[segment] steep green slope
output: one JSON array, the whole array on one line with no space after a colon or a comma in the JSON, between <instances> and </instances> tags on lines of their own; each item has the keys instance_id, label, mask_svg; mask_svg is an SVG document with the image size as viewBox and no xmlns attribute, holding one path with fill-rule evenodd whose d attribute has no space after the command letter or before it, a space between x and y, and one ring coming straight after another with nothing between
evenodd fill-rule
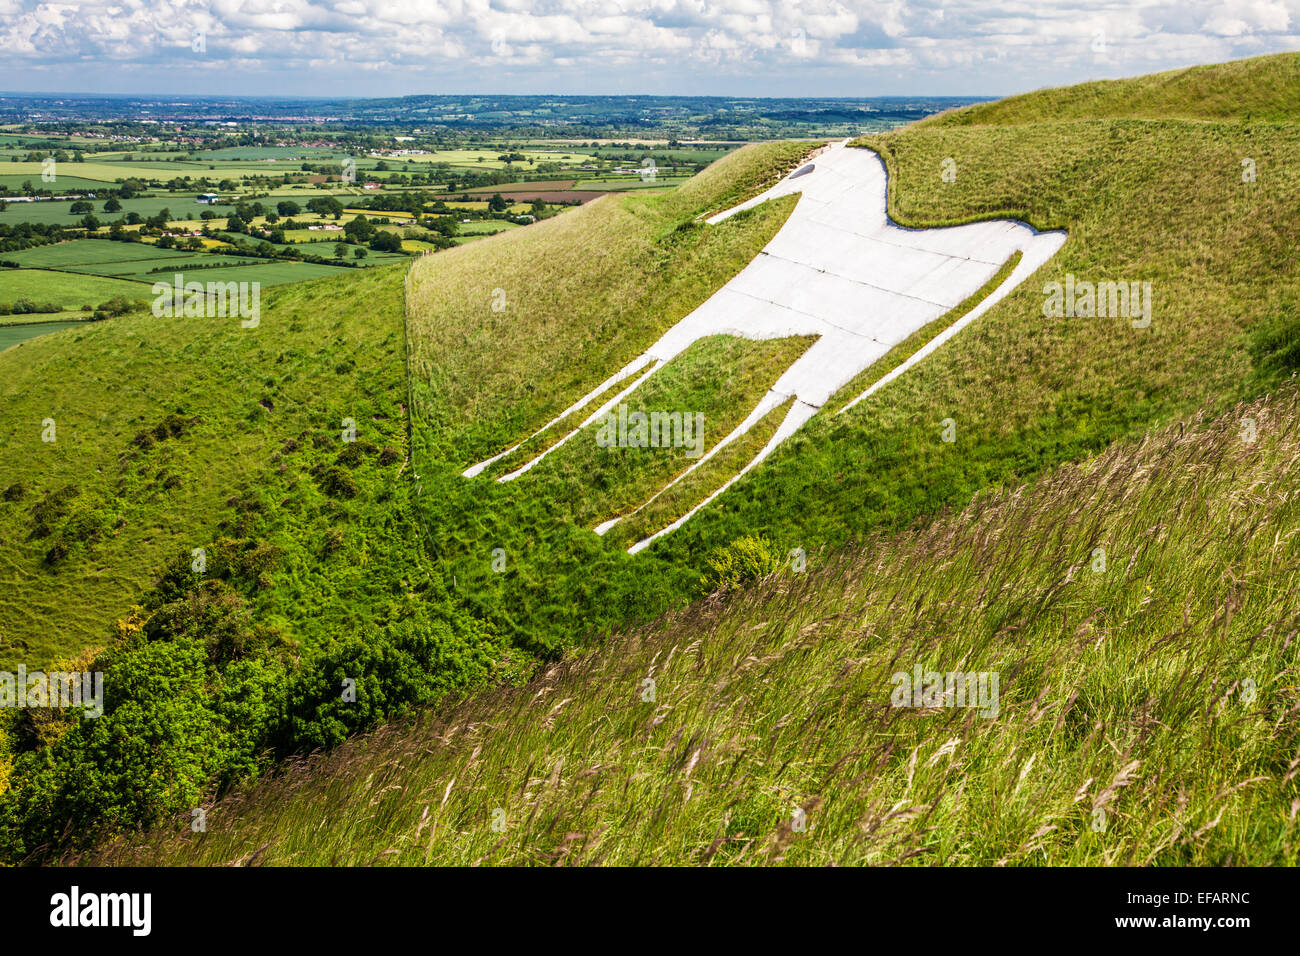
<instances>
[{"instance_id":1,"label":"steep green slope","mask_svg":"<svg viewBox=\"0 0 1300 956\"><path fill-rule=\"evenodd\" d=\"M554 651L691 599L710 554L745 534L765 534L781 552L841 547L882 527L904 527L995 483L1020 480L1197 411L1225 408L1281 382L1298 367L1300 269L1294 237L1300 229L1300 181L1288 172L1300 148L1300 124L1227 120L1082 118L1037 122L1038 100L1023 98L1025 123L964 126L963 113L863 140L882 155L890 171L889 213L902 224L923 228L1005 216L1070 232L1066 245L1041 271L919 366L840 417L836 399L762 465L680 529L628 560L626 531L598 540L580 522L588 496L606 496L623 481L614 456L593 458L558 482L544 469L504 485L461 478L461 469L520 440L639 352L655 329L641 306L619 306L639 285L641 262L663 260L665 269L707 268L719 283L740 255L697 265L717 244L738 242L728 228L691 226L690 259L677 258L658 240L605 256L615 245L601 228L562 234L549 265L538 233L450 257L426 261L428 280L411 296L413 356L447 355L413 364L421 502L432 550L450 571L458 594L525 647ZM1151 325L1124 317L1044 317L1045 283L1078 280L1151 283ZM1195 75L1247 111L1291 111L1295 56L1208 68ZM671 200L687 217L717 204L700 195L727 169L721 162ZM649 512L663 526L711 491L696 481ZM617 209L620 221L663 219L663 199ZM1128 82L1116 95L1137 104L1167 82L1158 77ZM909 340L879 364L896 364L918 344ZM506 290L506 311L490 312L493 289ZM1195 105L1198 87L1179 81L1181 101ZM549 268L560 274L555 285L533 279ZM493 568L492 554L508 555L504 573ZM941 440L951 418L956 441Z\"/></svg>"},{"instance_id":2,"label":"steep green slope","mask_svg":"<svg viewBox=\"0 0 1300 956\"><path fill-rule=\"evenodd\" d=\"M549 669L526 687L487 693L386 729L208 810L208 831L194 835L185 817L171 834L121 841L93 861L117 864L594 864L1297 864L1295 809L1300 798L1300 698L1293 678L1300 652L1296 581L1300 580L1299 397L1290 385L1277 395L1185 429L1181 423L1021 487L991 491L918 531L878 536L802 575L781 573L747 589L705 602ZM984 674L989 694L967 707L953 697L914 701L898 692L914 670Z\"/></svg>"},{"instance_id":3,"label":"steep green slope","mask_svg":"<svg viewBox=\"0 0 1300 956\"><path fill-rule=\"evenodd\" d=\"M1032 92L941 114L917 125L961 126L1034 123L1048 121L1126 117L1161 119L1181 118L1214 120L1292 122L1300 118L1300 53L1289 53L1195 67L1128 79L1100 81Z\"/></svg>"},{"instance_id":4,"label":"steep green slope","mask_svg":"<svg viewBox=\"0 0 1300 956\"><path fill-rule=\"evenodd\" d=\"M240 495L310 491L298 464L316 441L340 449L344 418L354 419L360 441L396 452L393 475L405 456L401 271L378 270L266 294L260 326L243 330L238 319L156 318L148 314L89 324L20 345L0 355L0 589L0 666L10 670L20 660L33 667L101 642L173 555L210 545L223 524L240 521ZM309 515L295 532L319 538L327 529L316 502L299 500L292 507ZM273 612L280 623L296 625L298 596L286 594ZM366 603L365 589L351 585L354 599ZM50 513L40 522L32 514L44 504ZM344 506L354 517L363 509L354 501ZM53 419L52 437L43 423Z\"/></svg>"},{"instance_id":5,"label":"steep green slope","mask_svg":"<svg viewBox=\"0 0 1300 956\"><path fill-rule=\"evenodd\" d=\"M812 813L843 769L848 802L815 860L1016 860L1293 861L1289 825L1266 810L1293 796L1294 721L1282 675L1294 664L1294 511L1290 488L1294 401L1240 410L1266 438L1233 447L1234 416L1215 421L1197 443L1105 450L1183 418L1218 415L1283 383L1300 367L1299 182L1286 172L1300 145L1296 122L1114 118L1035 121L1032 101L1022 123L967 126L947 119L863 141L889 165L891 216L915 227L1010 215L1071 236L1045 269L919 366L840 417L834 401L776 454L678 531L635 558L589 529L599 511L626 508L683 460L635 461L585 440L511 483L461 477L464 467L528 437L734 275L780 227L795 200L767 204L710 228L699 217L756 193L803 157L809 144L769 144L738 151L670 195L609 198L546 223L421 260L405 285L396 270L317 283L270 296L257 337L195 323L132 319L52 336L0 356L5 403L0 545L12 593L49 601L48 614L9 598L0 614L13 661L80 652L126 691L97 722L0 715L0 856L18 860L179 814L260 773L265 757L330 745L384 717L487 680L514 678L708 592L710 566L771 569L802 548L812 573L720 608L715 600L559 672L532 690L552 707L536 729L530 696L486 696L437 718L449 739L458 717L516 730L490 736L493 764L459 753L430 757L441 807L415 824L423 858L531 860L587 851L526 829L523 843L474 830L482 813L556 797L530 819L588 835L595 861L701 860L759 851L727 837L771 832L796 798ZM932 725L880 709L876 695L903 647L919 663L1002 673L1010 711L969 741L970 802ZM629 399L734 417L805 343L703 341ZM1152 319L1045 316L1046 281L1151 282ZM1212 71L1216 90L1288 116L1293 57ZM1068 471L1037 486L1032 505L978 505L979 527L930 516L1096 453L1114 473ZM344 860L398 835L409 807L394 793L379 816L344 814L330 844ZM1111 812L1125 793L1143 795L1115 843L1087 843L1070 808ZM1019 741L1047 730L1042 700L1058 701L1044 747L1065 770L1042 782ZM1223 718L1224 691L1247 678L1277 695L1240 718ZM639 692L616 683L665 674L682 694L641 715ZM280 860L316 861L291 801ZM197 845L210 861L254 851L230 828ZM669 520L709 489L692 481L645 517ZM457 803L448 795L444 758L483 783ZM569 779L554 757L580 763L581 746L609 759ZM684 809L677 797L701 785L727 795ZM1081 577L1099 547L1119 575ZM756 738L782 759L741 768ZM410 465L402 465L406 390L412 400ZM347 768L324 792L343 801L355 781ZM1157 771L1146 790L1134 788L1134 760ZM591 817L564 783L593 788ZM191 554L211 542L209 569L193 573ZM58 442L39 442L45 417L58 422ZM827 556L865 541L868 549L837 563ZM358 442L340 441L344 417L356 420ZM1278 82L1247 89L1273 62ZM1186 469L1143 482L1167 460ZM921 765L897 764L910 741Z\"/></svg>"},{"instance_id":6,"label":"steep green slope","mask_svg":"<svg viewBox=\"0 0 1300 956\"><path fill-rule=\"evenodd\" d=\"M435 700L449 689L514 671L510 649L457 607L423 555L410 504L400 270L376 270L268 294L258 327L244 330L237 319L164 319L133 315L33 341L0 356L4 396L0 555L4 557L5 668L102 672L104 715L8 707L0 711L0 859L15 862L153 822L259 773L268 757L331 745L402 708ZM55 421L54 442L41 441L44 418Z\"/></svg>"},{"instance_id":7,"label":"steep green slope","mask_svg":"<svg viewBox=\"0 0 1300 956\"><path fill-rule=\"evenodd\" d=\"M245 330L236 319L161 319L135 315L35 341L4 354L4 472L0 474L0 548L10 580L0 613L10 665L104 673L104 716L14 708L0 711L0 860L37 859L153 822L258 776L271 758L335 744L376 721L475 683L526 677L537 663L519 629L495 627L503 618L491 595L458 593L456 571L424 550L435 538L413 497L429 490L407 457L407 396L428 386L406 375L404 272L381 269L265 295L259 325ZM710 205L760 190L807 149L806 144L775 144L753 153L685 206L659 202L656 214L617 227L646 249L633 284L667 311L689 309L755 254L789 209L774 206L708 235L691 219ZM665 371L664 383L696 391L703 406L725 415L728 394L752 401L807 342L702 342ZM438 350L435 377L445 383L456 349ZM563 340L554 326L531 347L537 354ZM583 466L565 453L554 460L560 471ZM642 196L609 207L649 210ZM665 319L644 311L647 335ZM626 468L631 482L650 480L637 467ZM440 438L421 424L420 441ZM626 304L642 315L648 299Z\"/></svg>"},{"instance_id":8,"label":"steep green slope","mask_svg":"<svg viewBox=\"0 0 1300 956\"><path fill-rule=\"evenodd\" d=\"M823 412L731 493L655 548L681 562L743 533L764 532L786 547L836 545L884 524L900 526L941 507L958 505L983 486L1024 477L1203 408L1222 408L1288 377L1298 368L1295 342L1300 338L1300 260L1294 238L1300 228L1300 182L1286 172L1293 156L1300 155L1300 126L1099 120L998 127L908 129L868 140L891 169L891 213L906 226L930 226L998 216L1017 217L1040 228L1065 227L1071 237L1053 260L972 326L913 370L840 417ZM1151 282L1150 327L1136 327L1129 317L1045 317L1046 282ZM1242 157L1256 160L1257 181L1242 182ZM945 159L955 160L956 182L941 179ZM947 418L955 424L955 442L941 440Z\"/></svg>"}]
</instances>

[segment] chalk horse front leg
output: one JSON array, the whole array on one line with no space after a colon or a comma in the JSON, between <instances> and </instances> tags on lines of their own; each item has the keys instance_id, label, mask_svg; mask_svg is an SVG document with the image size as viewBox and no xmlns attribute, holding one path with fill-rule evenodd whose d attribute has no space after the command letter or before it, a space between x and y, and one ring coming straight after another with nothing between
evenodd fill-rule
<instances>
[{"instance_id":1,"label":"chalk horse front leg","mask_svg":"<svg viewBox=\"0 0 1300 956\"><path fill-rule=\"evenodd\" d=\"M503 481L511 480L531 468L547 454L567 441L575 434L600 416L638 386L651 374L662 366L663 362L649 353L645 353L567 408L528 437L500 453L476 464L462 472L462 477L471 478L477 476L494 463L510 455L529 440L540 435L559 422L584 408L615 385L651 365L651 368L625 389L611 399L558 442L538 455L520 468L497 479Z\"/></svg>"},{"instance_id":2,"label":"chalk horse front leg","mask_svg":"<svg viewBox=\"0 0 1300 956\"><path fill-rule=\"evenodd\" d=\"M637 542L627 551L634 554L646 547L655 539L676 529L769 455L779 444L796 431L817 412L819 408L796 399L776 432L760 452L739 471L679 519L649 537ZM603 535L625 518L636 514L652 503L670 489L750 430L768 414L790 398L789 394L773 389L768 391L746 418L703 456L654 495L628 514L615 517L599 525L595 530L597 534Z\"/></svg>"}]
</instances>

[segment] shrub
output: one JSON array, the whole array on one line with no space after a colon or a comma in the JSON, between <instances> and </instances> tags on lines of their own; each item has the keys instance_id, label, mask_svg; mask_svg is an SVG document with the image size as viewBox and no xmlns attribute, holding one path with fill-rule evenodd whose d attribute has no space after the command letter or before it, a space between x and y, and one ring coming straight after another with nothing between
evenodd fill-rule
<instances>
[{"instance_id":1,"label":"shrub","mask_svg":"<svg viewBox=\"0 0 1300 956\"><path fill-rule=\"evenodd\" d=\"M316 469L316 477L319 485L326 494L334 498L354 498L359 490L358 484L346 468L338 465L331 466Z\"/></svg>"},{"instance_id":2,"label":"shrub","mask_svg":"<svg viewBox=\"0 0 1300 956\"><path fill-rule=\"evenodd\" d=\"M92 670L104 670L105 713L93 720L73 710L74 725L51 746L23 751L14 757L7 790L0 798L0 852L10 859L22 859L39 850L62 846L88 846L104 835L153 824L166 816L199 805L214 770L229 759L229 743L216 713L207 707L202 646L192 640L135 646L96 662Z\"/></svg>"},{"instance_id":3,"label":"shrub","mask_svg":"<svg viewBox=\"0 0 1300 956\"><path fill-rule=\"evenodd\" d=\"M707 593L733 588L750 581L759 580L780 571L782 566L769 541L762 536L745 536L734 540L729 544L710 553L706 560L709 571L701 578L702 589Z\"/></svg>"}]
</instances>

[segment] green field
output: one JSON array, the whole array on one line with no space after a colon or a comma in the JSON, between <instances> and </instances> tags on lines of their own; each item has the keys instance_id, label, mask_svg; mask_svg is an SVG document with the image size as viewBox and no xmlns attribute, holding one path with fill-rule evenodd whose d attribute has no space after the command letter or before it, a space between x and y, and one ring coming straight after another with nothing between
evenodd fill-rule
<instances>
[{"instance_id":1,"label":"green field","mask_svg":"<svg viewBox=\"0 0 1300 956\"><path fill-rule=\"evenodd\" d=\"M520 228L517 224L501 220L485 220L458 224L458 234L464 236L489 235Z\"/></svg>"},{"instance_id":2,"label":"green field","mask_svg":"<svg viewBox=\"0 0 1300 956\"><path fill-rule=\"evenodd\" d=\"M61 178L66 176L79 181L84 180L107 184L117 183L129 178L148 180L174 178L154 166L130 163L96 162L92 161L79 163L69 161L56 164L56 179L49 183L41 182L42 162L24 162L10 163L3 167L5 175L24 177L49 189L58 189ZM194 170L177 170L174 175L181 175ZM166 164L167 169L175 169L180 164Z\"/></svg>"},{"instance_id":3,"label":"green field","mask_svg":"<svg viewBox=\"0 0 1300 956\"><path fill-rule=\"evenodd\" d=\"M183 259L194 254L173 250L161 249L148 244L92 239L80 239L36 247L31 249L6 254L6 258L25 267L42 268L61 268L77 265L172 259Z\"/></svg>"},{"instance_id":4,"label":"green field","mask_svg":"<svg viewBox=\"0 0 1300 956\"><path fill-rule=\"evenodd\" d=\"M38 175L15 175L4 172L11 167L0 163L0 195L21 195L21 191L28 182L35 188L49 188L55 184L44 184ZM74 176L60 176L57 183L58 188L62 190L94 190L105 186L103 181ZM9 211L30 205L25 203L12 203ZM0 213L1 218L6 213Z\"/></svg>"},{"instance_id":5,"label":"green field","mask_svg":"<svg viewBox=\"0 0 1300 956\"><path fill-rule=\"evenodd\" d=\"M67 328L78 326L78 321L33 321L16 324L0 324L0 352L27 340ZM4 321L13 317L5 316Z\"/></svg>"},{"instance_id":6,"label":"green field","mask_svg":"<svg viewBox=\"0 0 1300 956\"><path fill-rule=\"evenodd\" d=\"M122 280L152 284L159 281L170 281L172 275L190 269L187 279L204 282L255 281L267 286L303 281L351 271L344 267L280 260L266 260L209 253L203 254L158 248L149 244L86 239L38 247L9 255L12 260L26 266L63 270L49 275L62 275L68 288L91 287L102 277L121 277L101 281L129 289ZM370 253L373 258L366 265L379 265L402 257L395 254ZM148 288L137 286L143 299ZM0 271L0 289L7 273Z\"/></svg>"},{"instance_id":7,"label":"green field","mask_svg":"<svg viewBox=\"0 0 1300 956\"><path fill-rule=\"evenodd\" d=\"M145 219L158 214L164 209L168 209L175 220L198 219L201 213L211 207L196 203L196 193L163 194L148 198L120 200L121 211L109 213L103 210L105 199L85 200L92 203L94 216L102 223L109 223L123 218L133 211ZM0 224L14 224L26 222L46 222L69 226L80 223L85 213L72 214L69 210L74 200L65 201L13 202L0 213ZM66 184L62 184L61 188L95 188Z\"/></svg>"},{"instance_id":8,"label":"green field","mask_svg":"<svg viewBox=\"0 0 1300 956\"><path fill-rule=\"evenodd\" d=\"M0 303L11 303L21 298L29 299L40 304L58 303L68 310L78 310L84 305L96 306L115 296L149 299L148 289L140 284L96 275L79 275L63 272L33 269L0 269ZM0 316L0 322L11 320L15 316Z\"/></svg>"},{"instance_id":9,"label":"green field","mask_svg":"<svg viewBox=\"0 0 1300 956\"><path fill-rule=\"evenodd\" d=\"M192 268L211 267L225 265L239 265L258 261L245 258L212 254L189 253L183 256L153 256L125 261L80 263L63 266L67 271L95 275L112 276L149 282L155 282L161 272L164 276ZM139 244L144 251L149 251L154 247Z\"/></svg>"}]
</instances>

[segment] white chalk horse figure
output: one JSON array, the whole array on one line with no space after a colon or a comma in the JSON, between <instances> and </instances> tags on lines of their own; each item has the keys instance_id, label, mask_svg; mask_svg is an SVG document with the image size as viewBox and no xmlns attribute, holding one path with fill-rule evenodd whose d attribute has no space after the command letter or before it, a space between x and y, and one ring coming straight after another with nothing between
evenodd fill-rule
<instances>
[{"instance_id":1,"label":"white chalk horse figure","mask_svg":"<svg viewBox=\"0 0 1300 956\"><path fill-rule=\"evenodd\" d=\"M843 412L924 358L1011 291L1054 255L1067 238L1064 232L1038 232L1019 222L998 220L940 229L904 229L889 221L886 211L886 172L876 153L843 142L824 148L767 192L706 220L711 225L768 200L794 193L802 194L785 224L754 260L698 308L678 322L642 355L593 389L534 434L583 409L620 382L629 382L558 442L497 481L513 481L590 424L599 421L660 368L699 339L724 333L755 340L812 335L818 339L788 368L741 423L665 487L629 514L636 513L706 462L793 396L794 402L768 443L742 468L685 515L629 549L633 554L681 525L761 461L813 416L836 392L914 332L953 309L987 283L1017 249L1023 254L1019 264L996 289L904 362L838 411ZM462 473L471 478L520 446L516 445ZM627 515L610 519L594 529L602 535Z\"/></svg>"}]
</instances>

